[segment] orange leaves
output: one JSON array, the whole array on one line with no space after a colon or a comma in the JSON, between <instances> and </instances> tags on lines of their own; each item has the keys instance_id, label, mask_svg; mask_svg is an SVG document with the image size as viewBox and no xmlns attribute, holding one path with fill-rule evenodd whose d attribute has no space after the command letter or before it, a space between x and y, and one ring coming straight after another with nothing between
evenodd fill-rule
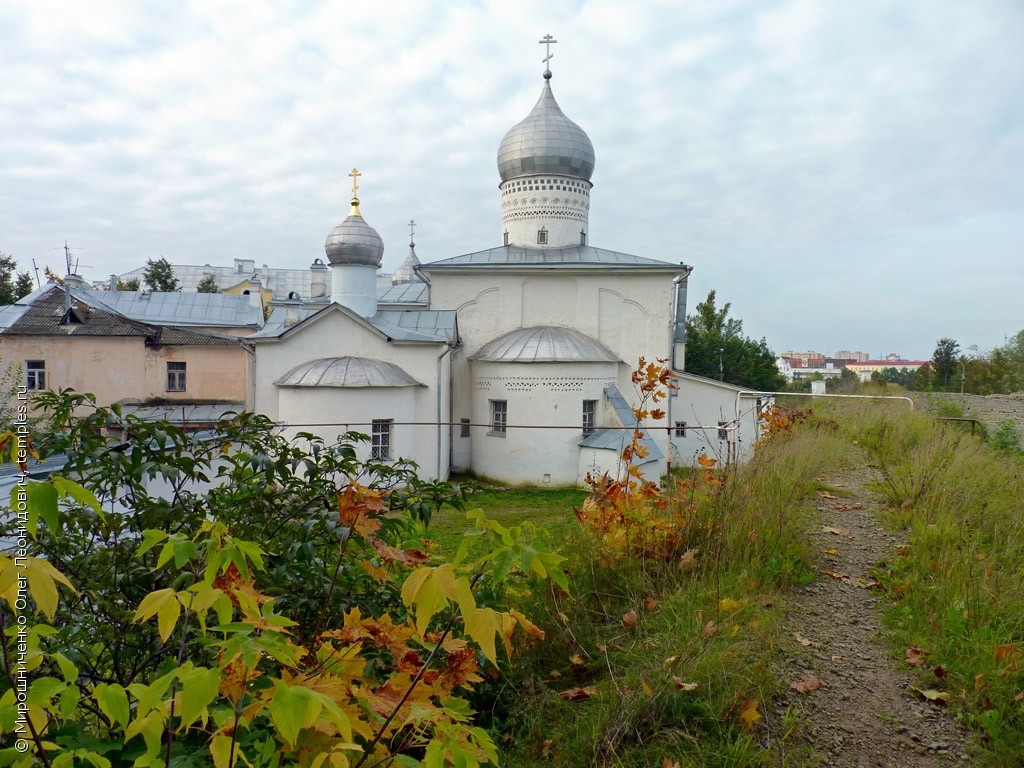
<instances>
[{"instance_id":1,"label":"orange leaves","mask_svg":"<svg viewBox=\"0 0 1024 768\"><path fill-rule=\"evenodd\" d=\"M560 697L569 701L582 701L598 695L598 691L596 687L592 686L577 687L566 690L559 693Z\"/></svg>"},{"instance_id":2,"label":"orange leaves","mask_svg":"<svg viewBox=\"0 0 1024 768\"><path fill-rule=\"evenodd\" d=\"M789 688L804 695L808 695L820 687L820 680L814 675L806 672L801 675L800 680L790 684Z\"/></svg>"},{"instance_id":3,"label":"orange leaves","mask_svg":"<svg viewBox=\"0 0 1024 768\"><path fill-rule=\"evenodd\" d=\"M633 629L639 620L639 612L632 610L622 616L621 621L622 625L627 629Z\"/></svg>"},{"instance_id":4,"label":"orange leaves","mask_svg":"<svg viewBox=\"0 0 1024 768\"><path fill-rule=\"evenodd\" d=\"M764 409L760 414L761 430L761 435L754 447L759 447L777 436L793 432L802 423L808 420L813 414L812 409L798 410L783 409L773 404Z\"/></svg>"},{"instance_id":5,"label":"orange leaves","mask_svg":"<svg viewBox=\"0 0 1024 768\"><path fill-rule=\"evenodd\" d=\"M419 550L414 549L406 550L394 548L385 544L378 539L373 539L372 544L379 555L387 562L397 562L409 567L413 567L424 564L430 558L427 554Z\"/></svg>"},{"instance_id":6,"label":"orange leaves","mask_svg":"<svg viewBox=\"0 0 1024 768\"><path fill-rule=\"evenodd\" d=\"M912 666L922 666L926 663L925 659L929 655L929 651L923 648L915 646L912 646L907 648L905 655L905 659L908 664Z\"/></svg>"},{"instance_id":7,"label":"orange leaves","mask_svg":"<svg viewBox=\"0 0 1024 768\"><path fill-rule=\"evenodd\" d=\"M368 538L378 531L381 525L376 517L386 511L382 495L377 492L356 483L350 483L344 490L337 493L337 500L339 512L339 519L342 525L352 529L362 537Z\"/></svg>"},{"instance_id":8,"label":"orange leaves","mask_svg":"<svg viewBox=\"0 0 1024 768\"><path fill-rule=\"evenodd\" d=\"M759 700L747 700L742 702L739 709L739 718L744 727L748 730L753 731L756 723L763 717L758 710Z\"/></svg>"},{"instance_id":9,"label":"orange leaves","mask_svg":"<svg viewBox=\"0 0 1024 768\"><path fill-rule=\"evenodd\" d=\"M995 647L994 652L995 661L1000 662L1014 659L1018 659L1024 656L1024 652L1019 646L1013 645L1000 645Z\"/></svg>"}]
</instances>

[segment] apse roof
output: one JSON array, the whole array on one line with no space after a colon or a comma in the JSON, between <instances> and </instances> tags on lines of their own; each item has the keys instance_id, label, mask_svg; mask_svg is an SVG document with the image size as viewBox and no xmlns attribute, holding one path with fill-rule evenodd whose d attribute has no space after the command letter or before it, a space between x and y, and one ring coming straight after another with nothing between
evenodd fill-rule
<instances>
[{"instance_id":1,"label":"apse roof","mask_svg":"<svg viewBox=\"0 0 1024 768\"><path fill-rule=\"evenodd\" d=\"M423 386L398 366L384 361L368 358L346 356L318 359L304 363L294 368L274 383L283 387L321 387L350 388Z\"/></svg>"},{"instance_id":2,"label":"apse roof","mask_svg":"<svg viewBox=\"0 0 1024 768\"><path fill-rule=\"evenodd\" d=\"M572 329L548 326L534 326L514 330L500 335L483 346L472 355L472 360L494 362L620 362L615 354L600 342L587 335Z\"/></svg>"}]
</instances>

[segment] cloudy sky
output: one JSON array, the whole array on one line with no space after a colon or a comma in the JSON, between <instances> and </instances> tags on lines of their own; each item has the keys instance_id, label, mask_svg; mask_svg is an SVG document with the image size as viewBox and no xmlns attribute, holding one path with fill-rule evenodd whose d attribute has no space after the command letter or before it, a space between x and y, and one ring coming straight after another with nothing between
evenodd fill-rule
<instances>
[{"instance_id":1,"label":"cloudy sky","mask_svg":"<svg viewBox=\"0 0 1024 768\"><path fill-rule=\"evenodd\" d=\"M986 350L1024 327L1024 9L1019 0L715 0L654 2L519 0L368 2L8 0L0 4L0 252L61 269L66 238L89 281L163 257L180 264L230 264L236 256L275 266L304 267L320 255L328 231L347 214L351 167L361 170L362 213L385 240L384 270L391 270L406 256L409 218L417 220L417 253L426 262L501 243L496 149L504 132L529 112L541 89L542 34L556 36L553 89L564 111L590 134L597 156L591 214L591 244L694 266L690 306L714 288L753 337L765 336L775 350L813 348L830 354L841 348L928 358L941 335Z\"/></svg>"}]
</instances>

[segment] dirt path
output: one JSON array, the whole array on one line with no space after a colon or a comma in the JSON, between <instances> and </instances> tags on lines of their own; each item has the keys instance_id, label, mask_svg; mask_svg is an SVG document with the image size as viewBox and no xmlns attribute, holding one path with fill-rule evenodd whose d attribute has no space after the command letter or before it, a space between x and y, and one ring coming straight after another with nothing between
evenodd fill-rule
<instances>
[{"instance_id":1,"label":"dirt path","mask_svg":"<svg viewBox=\"0 0 1024 768\"><path fill-rule=\"evenodd\" d=\"M866 586L872 566L889 556L901 542L875 521L877 503L868 488L870 469L837 473L821 479L838 491L834 494L820 494L820 524L813 536L814 545L822 555L820 570L830 570L835 576L823 573L813 584L795 589L788 617L787 662L785 673L792 683L805 679L804 687L814 688L814 678L821 686L807 694L790 689L778 706L779 717L790 707L801 710L800 724L793 738L827 755L821 765L837 768L923 768L971 765L967 738L947 710L921 699L909 689L911 685L926 686L913 680L906 661L892 659L881 637L880 593Z\"/></svg>"}]
</instances>

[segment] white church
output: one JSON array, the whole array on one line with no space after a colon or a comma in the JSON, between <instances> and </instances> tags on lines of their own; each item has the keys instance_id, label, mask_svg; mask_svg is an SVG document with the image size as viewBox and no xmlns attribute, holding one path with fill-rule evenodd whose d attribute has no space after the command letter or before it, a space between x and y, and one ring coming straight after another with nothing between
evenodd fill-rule
<instances>
[{"instance_id":1,"label":"white church","mask_svg":"<svg viewBox=\"0 0 1024 768\"><path fill-rule=\"evenodd\" d=\"M741 460L756 439L762 396L727 384L683 373L688 266L600 248L589 241L589 213L596 153L586 132L564 114L553 96L550 71L545 71L539 100L527 116L505 134L497 151L501 228L497 246L421 265L411 241L409 256L393 276L391 289L377 289L384 242L361 214L355 170L350 214L327 237L325 248L331 274L329 292L316 299L291 298L276 303L263 329L249 337L255 349L253 408L280 423L289 433L312 432L331 442L350 429L372 436L362 455L383 461L413 459L422 477L445 479L454 471L508 483L566 485L580 484L588 473L617 472L622 444L632 438L634 391L630 376L639 358L669 360L677 388L667 403L668 419L645 424L645 476L656 481L672 464L691 463L702 451L723 460Z\"/></svg>"}]
</instances>

